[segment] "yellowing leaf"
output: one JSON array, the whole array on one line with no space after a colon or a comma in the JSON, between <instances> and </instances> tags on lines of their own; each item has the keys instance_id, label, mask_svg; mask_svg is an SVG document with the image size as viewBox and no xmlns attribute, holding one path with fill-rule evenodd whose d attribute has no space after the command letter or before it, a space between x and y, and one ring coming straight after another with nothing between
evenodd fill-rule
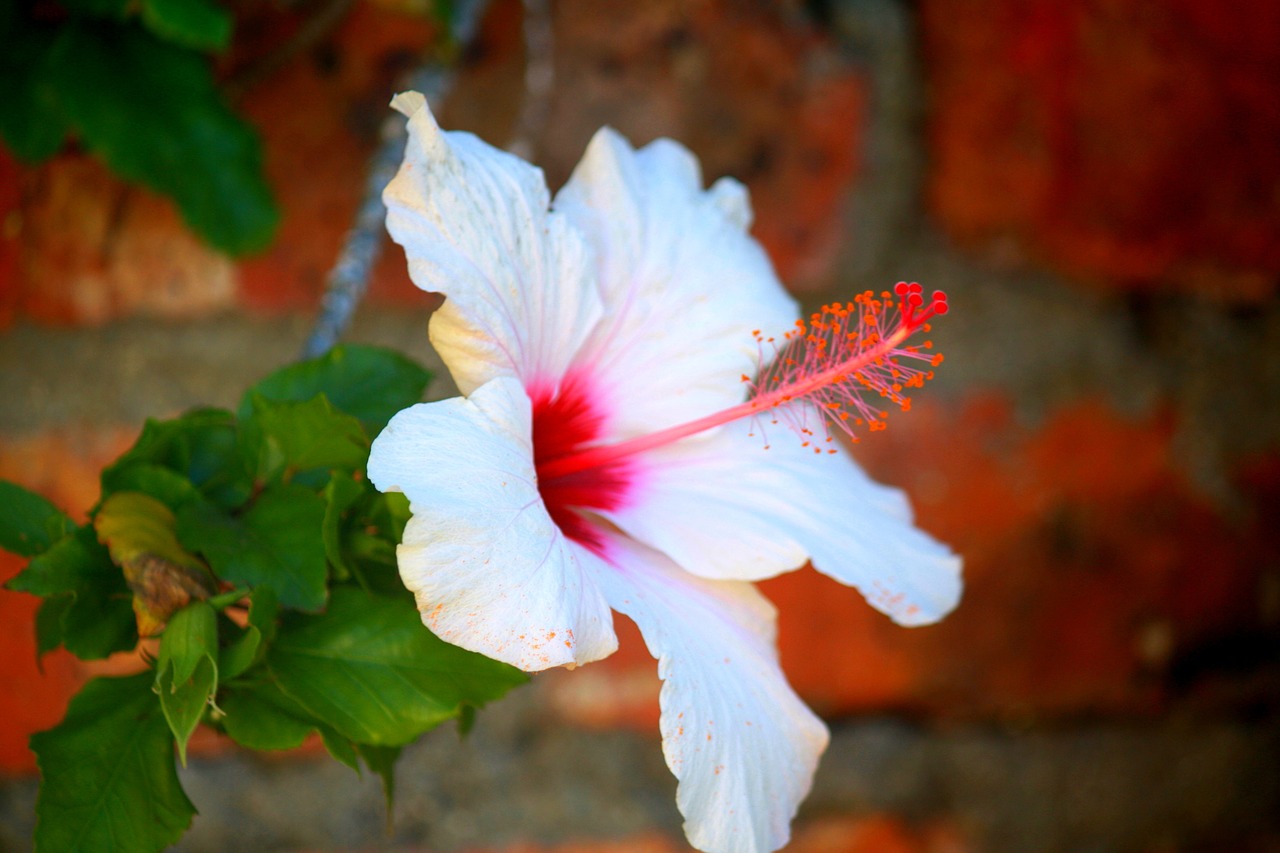
<instances>
[{"instance_id":1,"label":"yellowing leaf","mask_svg":"<svg viewBox=\"0 0 1280 853\"><path fill-rule=\"evenodd\" d=\"M117 492L105 500L93 522L99 539L106 545L113 561L122 567L125 578L134 594L133 605L137 617L139 634L143 636L154 634L172 614L194 599L206 599L213 589L213 582L202 562L183 548L175 533L176 520L172 511L164 504L150 496L139 492Z\"/></svg>"}]
</instances>

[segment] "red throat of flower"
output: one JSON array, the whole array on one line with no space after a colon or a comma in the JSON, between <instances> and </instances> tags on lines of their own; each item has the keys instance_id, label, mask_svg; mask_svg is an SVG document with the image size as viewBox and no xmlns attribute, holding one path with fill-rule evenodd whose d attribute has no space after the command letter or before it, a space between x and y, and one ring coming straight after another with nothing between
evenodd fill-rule
<instances>
[{"instance_id":1,"label":"red throat of flower","mask_svg":"<svg viewBox=\"0 0 1280 853\"><path fill-rule=\"evenodd\" d=\"M922 387L943 359L928 339L912 344L911 339L931 331L930 320L949 311L945 294L936 290L926 304L920 284L899 282L894 293L861 293L851 302L827 305L783 335L782 341L754 332L763 363L772 356L756 378L741 377L751 391L745 402L687 423L614 444L596 444L604 421L590 406L582 384L567 376L554 396L533 387L535 460L540 490L553 518L570 537L591 545L591 528L573 509L610 509L624 497L630 478L629 457L742 418L783 420L817 453L837 451L821 446L832 441L832 425L857 441L857 430L884 430L888 404L910 409L909 389Z\"/></svg>"},{"instance_id":2,"label":"red throat of flower","mask_svg":"<svg viewBox=\"0 0 1280 853\"><path fill-rule=\"evenodd\" d=\"M598 533L580 511L616 509L621 504L632 481L629 459L619 458L565 473L547 472L548 460L571 458L597 442L604 427L604 417L593 402L599 398L592 391L590 382L580 374L570 373L556 385L535 382L528 389L532 405L532 437L539 492L551 518L566 536L594 550L600 551L602 541Z\"/></svg>"}]
</instances>

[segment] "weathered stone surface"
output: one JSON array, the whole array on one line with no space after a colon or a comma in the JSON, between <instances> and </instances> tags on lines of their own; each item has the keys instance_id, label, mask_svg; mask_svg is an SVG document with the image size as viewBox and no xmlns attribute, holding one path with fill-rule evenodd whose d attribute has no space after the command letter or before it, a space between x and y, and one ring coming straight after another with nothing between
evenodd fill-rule
<instances>
[{"instance_id":1,"label":"weathered stone surface","mask_svg":"<svg viewBox=\"0 0 1280 853\"><path fill-rule=\"evenodd\" d=\"M1032 4L1014 1L978 4L955 0L931 0L922 4L920 17L930 97L931 206L951 235L996 255L1045 260L1074 275L1145 289L1184 290L1212 296L1257 300L1274 293L1280 262L1280 156L1272 142L1280 132L1280 52L1280 10L1264 0L1234 7L1230 13L1197 0L1126 2L1095 0Z\"/></svg>"},{"instance_id":2,"label":"weathered stone surface","mask_svg":"<svg viewBox=\"0 0 1280 853\"><path fill-rule=\"evenodd\" d=\"M794 828L794 851L1038 853L1048 850L1090 850L1106 853L1149 851L1270 851L1277 839L1280 792L1273 762L1280 739L1274 720L1214 722L1188 716L1147 725L1096 721L1036 730L992 725L931 727L878 718L839 724ZM200 813L177 851L379 849L444 853L480 849L545 853L622 848L685 850L674 800L675 781L663 763L656 732L589 731L568 726L541 698L539 681L480 713L474 732L461 740L449 725L407 748L398 769L393 834L387 837L381 783L370 773L361 778L323 755L277 760L235 751L214 759L196 759L179 776ZM34 780L0 780L0 842L6 850L29 850Z\"/></svg>"}]
</instances>

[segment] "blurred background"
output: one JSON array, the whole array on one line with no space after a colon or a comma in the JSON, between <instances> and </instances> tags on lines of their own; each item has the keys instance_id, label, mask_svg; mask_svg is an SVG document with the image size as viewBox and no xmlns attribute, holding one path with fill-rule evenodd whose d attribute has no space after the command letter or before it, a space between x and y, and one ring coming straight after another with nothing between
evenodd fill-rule
<instances>
[{"instance_id":1,"label":"blurred background","mask_svg":"<svg viewBox=\"0 0 1280 853\"><path fill-rule=\"evenodd\" d=\"M516 148L542 166L553 189L565 180L594 130L609 123L638 144L670 135L699 154L707 180L732 174L751 188L758 235L793 293L809 306L906 279L948 291L953 309L933 334L948 360L911 410L858 446L871 474L911 493L922 526L964 555L967 590L960 608L937 627L898 629L849 590L806 570L763 585L781 610L781 659L795 687L833 726L833 742L794 828L797 853L967 853L971 851L1280 851L1280 4L1197 0L646 0L492 0L453 43L448 18L425 0L241 0L229 36L193 46L210 53L221 100L262 139L188 136L192 174L153 178L117 149L139 150L171 120L150 105L113 141L84 104L132 115L110 72L127 66L121 41L106 49L101 80L84 60L79 128L66 142L13 135L16 97L4 110L10 133L0 166L0 476L40 491L80 519L97 497L97 472L133 441L144 420L202 404L232 406L250 381L299 356L356 210L393 94L427 56L448 74L440 122ZM390 831L377 778L360 778L313 748L266 758L204 736L181 780L201 813L178 849L668 853L686 849L657 735L657 673L635 630L623 625L621 652L603 664L545 675L483 713L465 741L447 726L404 753ZM130 658L86 665L59 651L35 666L32 597L0 590L0 851L29 849L36 783L26 736L59 721L69 695L91 674L130 668ZM437 368L424 334L433 301L409 284L400 248L387 245L346 339L392 345ZM205 162L227 199L224 208L196 211L182 193ZM67 10L37 2L34 17L54 27ZM17 573L21 561L0 553L0 578ZM430 393L451 393L441 374Z\"/></svg>"}]
</instances>

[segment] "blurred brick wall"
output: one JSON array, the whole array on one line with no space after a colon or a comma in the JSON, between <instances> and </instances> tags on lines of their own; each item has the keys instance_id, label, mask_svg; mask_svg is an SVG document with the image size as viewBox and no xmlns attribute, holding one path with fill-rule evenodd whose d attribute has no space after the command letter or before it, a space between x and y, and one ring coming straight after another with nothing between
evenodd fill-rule
<instances>
[{"instance_id":1,"label":"blurred brick wall","mask_svg":"<svg viewBox=\"0 0 1280 853\"><path fill-rule=\"evenodd\" d=\"M1249 2L1231 15L1206 2L921 0L917 18L894 2L820 4L816 23L799 4L725 0L615 4L560 0L555 6L557 84L535 152L553 186L564 180L594 129L608 122L638 143L668 134L695 149L709 179L731 173L752 188L758 234L796 294L809 303L910 277L950 290L955 313L935 334L949 358L940 378L890 430L858 446L869 471L911 493L922 525L965 555L967 591L960 609L940 625L906 632L870 610L857 595L807 571L764 584L781 610L782 661L798 690L825 716L896 713L918 720L1052 725L1097 718L1152 720L1188 709L1230 720L1275 711L1280 595L1280 316L1275 297L1280 258L1280 18L1273 3ZM331 37L248 90L240 104L265 135L268 175L285 211L279 240L262 256L234 263L197 243L164 200L122 185L89 157L70 152L39 168L22 168L0 152L0 317L10 336L116 330L145 341L162 326L312 313L349 220L394 80L433 37L431 25L386 3L359 2ZM37 489L78 516L96 499L96 471L131 441L141 423L107 407L95 417L0 422L0 475ZM30 598L0 591L1 769L32 770L25 736L54 723L88 668L59 653L34 665ZM511 135L523 74L519 3L495 2L442 116L501 145ZM611 661L544 679L552 706L577 725L652 727L657 715L655 668L632 629ZM967 850L949 828L835 817L805 829L794 850ZM923 190L906 200L910 228L873 251L860 242L880 208L858 204L886 180ZM422 310L426 299L408 284L399 249L378 264L368 303L376 313ZM247 20L228 65L262 54L297 21L277 10ZM27 394L70 395L94 377L64 376L54 388L19 384ZM875 157L875 138L917 147L919 159ZM884 74L915 61L919 86L884 87ZM6 352L11 377L54 351ZM674 850L660 835L616 850ZM12 576L20 561L0 554L0 577ZM142 396L160 379L132 377ZM876 28L877 13L905 26Z\"/></svg>"},{"instance_id":2,"label":"blurred brick wall","mask_svg":"<svg viewBox=\"0 0 1280 853\"><path fill-rule=\"evenodd\" d=\"M1203 0L1063 0L1059 2L928 0L921 4L922 35L932 83L929 135L934 167L929 180L929 200L946 230L971 246L1007 241L1006 249L1106 286L1257 300L1274 295L1280 268L1280 168L1274 143L1280 131L1280 6L1262 1L1225 6Z\"/></svg>"}]
</instances>

